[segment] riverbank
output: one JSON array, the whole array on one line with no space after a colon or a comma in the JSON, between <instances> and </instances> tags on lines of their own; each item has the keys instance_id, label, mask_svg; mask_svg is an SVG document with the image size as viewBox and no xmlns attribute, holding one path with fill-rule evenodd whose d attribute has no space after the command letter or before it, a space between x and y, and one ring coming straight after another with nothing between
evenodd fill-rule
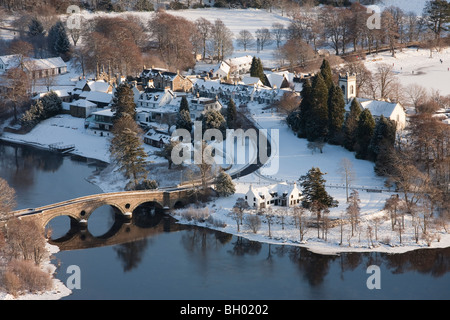
<instances>
[{"instance_id":1,"label":"riverbank","mask_svg":"<svg viewBox=\"0 0 450 320\"><path fill-rule=\"evenodd\" d=\"M59 253L59 249L56 245L51 245L47 243L46 247L49 252L49 258L41 264L41 269L47 271L52 277L53 286L52 290L47 291L43 292L33 293L28 293L22 294L16 297L10 294L0 291L0 300L58 300L71 294L72 291L66 287L64 283L55 277L55 273L57 272L57 268L51 261L53 254Z\"/></svg>"},{"instance_id":2,"label":"riverbank","mask_svg":"<svg viewBox=\"0 0 450 320\"><path fill-rule=\"evenodd\" d=\"M301 246L320 254L337 254L343 252L374 252L401 253L413 250L428 248L444 248L450 246L450 236L442 225L431 226L428 237L421 237L416 241L411 216L405 216L405 231L392 230L391 224L384 209L385 201L394 193L384 188L384 179L374 173L372 162L355 159L354 154L339 146L325 145L323 153L311 152L305 139L299 139L289 130L282 115L264 109L262 105L254 103L249 105L250 114L257 125L272 130L277 130L279 138L273 146L274 154L266 168L278 166L277 174L266 174L264 168L247 176L235 179L236 192L232 197L216 199L206 204L208 215L213 219L226 227L219 227L203 222L182 218L183 208L172 213L182 224L193 224L214 229L260 242ZM293 184L313 166L320 168L322 172L326 172L327 191L340 204L335 208L331 208L328 218L332 221L338 221L347 208L346 193L339 170L339 163L343 158L351 161L354 177L350 188L359 191L361 212L359 228L351 234L350 225L345 223L342 229L338 226L329 228L322 235L322 229L317 236L317 228L309 228L301 242L299 232L292 216L292 209L288 210L284 207L274 207L275 218L270 227L266 218L261 214L261 228L255 233L243 225L237 229L236 223L230 214L237 198L244 198L250 186L265 187L278 183ZM109 137L95 135L85 130L82 119L62 115L44 121L27 135L3 134L2 140L44 147L57 141L67 144L77 144L74 153L78 155L109 162ZM110 166L103 172L88 178L90 182L98 186L105 192L119 191L126 184L121 174ZM155 156L149 160L162 165L152 172L152 178L164 180L163 187L172 181L177 182L178 172L170 179L166 171L161 173L164 159ZM151 146L145 146L150 154L156 151ZM255 210L248 210L248 214L257 214ZM315 219L308 212L308 219Z\"/></svg>"}]
</instances>

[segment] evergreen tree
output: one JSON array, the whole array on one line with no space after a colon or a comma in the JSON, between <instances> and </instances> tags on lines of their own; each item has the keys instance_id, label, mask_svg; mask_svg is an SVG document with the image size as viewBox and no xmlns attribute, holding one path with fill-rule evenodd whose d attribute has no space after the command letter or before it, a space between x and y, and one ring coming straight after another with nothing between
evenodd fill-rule
<instances>
[{"instance_id":1,"label":"evergreen tree","mask_svg":"<svg viewBox=\"0 0 450 320\"><path fill-rule=\"evenodd\" d=\"M288 115L286 121L290 128L296 133L299 138L300 136L301 126L302 120L301 122L300 110L294 110Z\"/></svg>"},{"instance_id":2,"label":"evergreen tree","mask_svg":"<svg viewBox=\"0 0 450 320\"><path fill-rule=\"evenodd\" d=\"M147 154L142 145L142 140L140 136L141 132L134 119L129 114L125 114L115 122L112 131L113 135L110 146L111 157L118 166L120 171L122 171L127 179L132 179L132 181L134 188L138 186L140 180L145 179L148 173L146 169L146 162Z\"/></svg>"},{"instance_id":3,"label":"evergreen tree","mask_svg":"<svg viewBox=\"0 0 450 320\"><path fill-rule=\"evenodd\" d=\"M330 90L333 84L333 81L331 68L329 63L328 60L324 59L320 68L320 72L328 89L329 90Z\"/></svg>"},{"instance_id":4,"label":"evergreen tree","mask_svg":"<svg viewBox=\"0 0 450 320\"><path fill-rule=\"evenodd\" d=\"M226 113L226 117L227 127L231 129L234 129L235 127L237 116L236 106L232 98L230 98L227 108Z\"/></svg>"},{"instance_id":5,"label":"evergreen tree","mask_svg":"<svg viewBox=\"0 0 450 320\"><path fill-rule=\"evenodd\" d=\"M389 174L392 167L392 163L395 153L395 148L394 148L396 133L396 123L388 119L383 116L377 121L375 128L368 150L369 154L369 159L375 161L375 165L374 169L376 173L381 175L385 174Z\"/></svg>"},{"instance_id":6,"label":"evergreen tree","mask_svg":"<svg viewBox=\"0 0 450 320\"><path fill-rule=\"evenodd\" d=\"M396 130L396 124L392 121L386 118L382 115L378 120L375 127L374 132L371 139L368 150L368 154L370 159L376 161L378 156L380 152L380 149L382 145L390 146L394 146Z\"/></svg>"},{"instance_id":7,"label":"evergreen tree","mask_svg":"<svg viewBox=\"0 0 450 320\"><path fill-rule=\"evenodd\" d=\"M227 197L234 194L236 190L233 182L230 176L225 172L223 171L222 170L216 178L215 183L215 190L218 192L219 196L226 197Z\"/></svg>"},{"instance_id":8,"label":"evergreen tree","mask_svg":"<svg viewBox=\"0 0 450 320\"><path fill-rule=\"evenodd\" d=\"M321 74L322 73L318 73L314 79L312 87L312 97L311 110L310 114L307 118L306 127L306 133L308 141L313 141L322 138L326 138L328 131L328 90Z\"/></svg>"},{"instance_id":9,"label":"evergreen tree","mask_svg":"<svg viewBox=\"0 0 450 320\"><path fill-rule=\"evenodd\" d=\"M66 57L70 49L70 42L66 32L65 25L61 21L57 21L55 25L51 27L48 33L48 47L49 51L53 54L63 56L61 57Z\"/></svg>"},{"instance_id":10,"label":"evergreen tree","mask_svg":"<svg viewBox=\"0 0 450 320\"><path fill-rule=\"evenodd\" d=\"M328 103L328 130L329 142L334 143L338 143L342 141L342 132L345 116L345 103L342 91L340 87L333 84L330 89Z\"/></svg>"},{"instance_id":11,"label":"evergreen tree","mask_svg":"<svg viewBox=\"0 0 450 320\"><path fill-rule=\"evenodd\" d=\"M264 85L265 83L266 85L266 79L263 68L263 65L260 58L256 58L255 55L252 59L252 63L250 69L250 76L253 77L258 77Z\"/></svg>"},{"instance_id":12,"label":"evergreen tree","mask_svg":"<svg viewBox=\"0 0 450 320\"><path fill-rule=\"evenodd\" d=\"M113 103L111 109L112 112L114 112L113 121L114 122L121 118L125 113L129 115L134 120L136 116L136 106L134 102L134 94L131 85L123 81L116 89L114 94Z\"/></svg>"},{"instance_id":13,"label":"evergreen tree","mask_svg":"<svg viewBox=\"0 0 450 320\"><path fill-rule=\"evenodd\" d=\"M307 123L309 123L311 113L312 105L312 88L310 80L306 79L303 83L301 94L302 99L299 108L299 116L298 129L297 133L300 138L307 138L306 129Z\"/></svg>"},{"instance_id":14,"label":"evergreen tree","mask_svg":"<svg viewBox=\"0 0 450 320\"><path fill-rule=\"evenodd\" d=\"M187 100L186 96L183 96L180 103L179 111L181 112L182 110L186 110L186 111L190 112L189 104Z\"/></svg>"},{"instance_id":15,"label":"evergreen tree","mask_svg":"<svg viewBox=\"0 0 450 320\"><path fill-rule=\"evenodd\" d=\"M361 113L361 107L359 103L356 99L353 99L350 108L350 112L348 113L344 122L344 146L348 151L353 151L356 143L356 130L358 123L359 117Z\"/></svg>"},{"instance_id":16,"label":"evergreen tree","mask_svg":"<svg viewBox=\"0 0 450 320\"><path fill-rule=\"evenodd\" d=\"M223 137L225 137L226 125L226 121L225 119L219 111L213 110L209 110L211 111L206 112L202 120L202 125L203 131L207 130L208 129L217 129L221 131L223 135Z\"/></svg>"},{"instance_id":17,"label":"evergreen tree","mask_svg":"<svg viewBox=\"0 0 450 320\"><path fill-rule=\"evenodd\" d=\"M41 22L36 18L32 18L32 19L29 25L28 26L28 36L31 38L42 36L44 36L45 35L44 28Z\"/></svg>"},{"instance_id":18,"label":"evergreen tree","mask_svg":"<svg viewBox=\"0 0 450 320\"><path fill-rule=\"evenodd\" d=\"M45 49L45 33L44 28L42 24L38 19L34 18L33 18L28 26L28 33L27 31L28 41L33 45L34 53L35 57L42 57L44 49Z\"/></svg>"},{"instance_id":19,"label":"evergreen tree","mask_svg":"<svg viewBox=\"0 0 450 320\"><path fill-rule=\"evenodd\" d=\"M177 116L176 127L178 129L184 129L190 132L192 131L193 124L192 123L190 116L189 110L184 109L180 111Z\"/></svg>"},{"instance_id":20,"label":"evergreen tree","mask_svg":"<svg viewBox=\"0 0 450 320\"><path fill-rule=\"evenodd\" d=\"M356 157L362 159L368 159L368 148L373 135L375 126L375 122L373 117L369 109L364 109L359 116L358 125L356 129L356 139L357 145L356 149L357 153L356 152Z\"/></svg>"},{"instance_id":21,"label":"evergreen tree","mask_svg":"<svg viewBox=\"0 0 450 320\"><path fill-rule=\"evenodd\" d=\"M301 185L303 189L303 193L304 197L302 203L305 208L309 208L315 203L322 205L325 209L336 205L336 201L326 192L325 185L325 180L322 176L326 173L322 173L320 169L313 166L306 175L301 176L299 180Z\"/></svg>"}]
</instances>

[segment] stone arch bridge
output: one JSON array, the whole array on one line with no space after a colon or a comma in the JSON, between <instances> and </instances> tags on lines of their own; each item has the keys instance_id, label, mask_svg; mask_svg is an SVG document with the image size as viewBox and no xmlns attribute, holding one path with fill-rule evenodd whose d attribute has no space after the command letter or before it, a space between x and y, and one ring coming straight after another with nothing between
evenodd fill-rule
<instances>
[{"instance_id":1,"label":"stone arch bridge","mask_svg":"<svg viewBox=\"0 0 450 320\"><path fill-rule=\"evenodd\" d=\"M98 208L105 205L109 205L115 208L125 217L131 218L133 211L140 205L147 203L152 203L161 209L168 210L186 205L189 201L190 193L188 188L176 188L172 189L162 189L135 191L129 191L97 194L73 199L37 208L14 211L13 216L23 219L32 218L37 219L44 228L54 218L60 216L69 216L72 223L77 223L81 225L86 224L91 214Z\"/></svg>"}]
</instances>

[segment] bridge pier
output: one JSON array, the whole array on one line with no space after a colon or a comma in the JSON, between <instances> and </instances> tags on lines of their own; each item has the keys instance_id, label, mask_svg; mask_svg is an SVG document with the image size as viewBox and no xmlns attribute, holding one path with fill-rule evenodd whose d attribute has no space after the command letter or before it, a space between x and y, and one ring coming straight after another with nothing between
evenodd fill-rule
<instances>
[{"instance_id":1,"label":"bridge pier","mask_svg":"<svg viewBox=\"0 0 450 320\"><path fill-rule=\"evenodd\" d=\"M125 212L124 214L123 212L123 217L128 220L131 220L133 215L132 216L132 212Z\"/></svg>"}]
</instances>

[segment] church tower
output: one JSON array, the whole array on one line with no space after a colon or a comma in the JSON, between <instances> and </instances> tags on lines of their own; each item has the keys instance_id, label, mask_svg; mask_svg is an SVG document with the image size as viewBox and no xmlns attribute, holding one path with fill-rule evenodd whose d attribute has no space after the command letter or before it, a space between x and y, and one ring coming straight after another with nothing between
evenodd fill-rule
<instances>
[{"instance_id":1,"label":"church tower","mask_svg":"<svg viewBox=\"0 0 450 320\"><path fill-rule=\"evenodd\" d=\"M356 97L356 74L350 75L347 72L346 75L342 76L343 75L339 75L339 79L338 84L339 86L342 90L344 95L344 99L346 103L349 103L352 99Z\"/></svg>"}]
</instances>

